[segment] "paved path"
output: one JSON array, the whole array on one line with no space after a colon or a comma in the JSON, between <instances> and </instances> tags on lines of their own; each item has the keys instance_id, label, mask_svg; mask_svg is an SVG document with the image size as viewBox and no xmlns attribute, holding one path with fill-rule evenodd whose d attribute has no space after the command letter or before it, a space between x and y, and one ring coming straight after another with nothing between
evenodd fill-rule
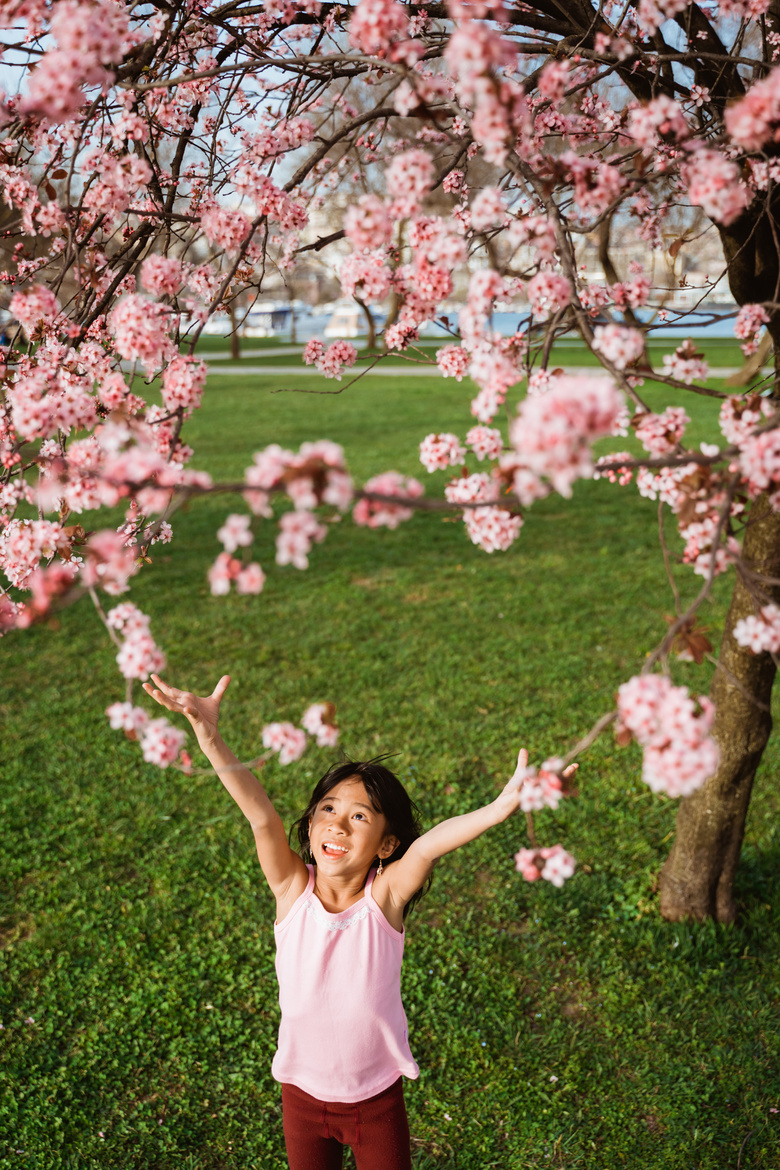
<instances>
[{"instance_id":1,"label":"paved path","mask_svg":"<svg viewBox=\"0 0 780 1170\"><path fill-rule=\"evenodd\" d=\"M246 375L284 377L323 377L315 367L301 365L236 365L229 367L209 364L209 376L220 375L233 376ZM381 362L365 376L372 377L385 377L409 376L420 377L441 376L438 366L421 364L388 364ZM719 367L710 369L708 378L725 378L737 372L742 367ZM565 373L579 376L598 375L600 367L568 367ZM363 364L357 364L343 373L342 382L347 381L366 368ZM770 369L765 369L764 373L771 373ZM207 359L207 355L196 355ZM334 389L338 385L334 379Z\"/></svg>"}]
</instances>

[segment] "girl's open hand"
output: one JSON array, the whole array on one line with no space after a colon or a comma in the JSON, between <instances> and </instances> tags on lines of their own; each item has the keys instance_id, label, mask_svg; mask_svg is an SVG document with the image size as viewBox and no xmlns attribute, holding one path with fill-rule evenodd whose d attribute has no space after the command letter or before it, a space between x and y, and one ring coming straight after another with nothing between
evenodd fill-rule
<instances>
[{"instance_id":1,"label":"girl's open hand","mask_svg":"<svg viewBox=\"0 0 780 1170\"><path fill-rule=\"evenodd\" d=\"M507 783L495 804L502 820L518 810L520 806L520 793L528 773L528 751L524 748L519 751L517 764L514 774ZM561 775L565 781L575 774L580 765L573 763L564 770ZM530 775L536 776L535 768Z\"/></svg>"},{"instance_id":2,"label":"girl's open hand","mask_svg":"<svg viewBox=\"0 0 780 1170\"><path fill-rule=\"evenodd\" d=\"M183 715L187 718L201 743L213 741L218 733L218 719L221 700L230 682L230 676L225 675L220 679L211 695L198 697L190 692L182 691L163 682L157 674L151 674L155 687L148 682L143 684L144 689L155 701L168 710Z\"/></svg>"}]
</instances>

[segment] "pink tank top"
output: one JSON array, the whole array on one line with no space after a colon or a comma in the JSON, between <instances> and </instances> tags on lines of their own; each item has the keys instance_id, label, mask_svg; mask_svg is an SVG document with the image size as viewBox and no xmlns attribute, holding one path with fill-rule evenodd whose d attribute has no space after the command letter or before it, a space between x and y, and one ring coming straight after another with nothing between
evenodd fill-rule
<instances>
[{"instance_id":1,"label":"pink tank top","mask_svg":"<svg viewBox=\"0 0 780 1170\"><path fill-rule=\"evenodd\" d=\"M407 1022L400 995L400 977L405 935L394 930L370 894L375 871L370 872L362 899L341 913L328 913L314 893L314 868L309 865L309 884L280 924L275 924L277 973L282 1017L272 1073L276 1080L294 1085L321 1101L350 1103L368 1099L392 1085L401 1074L413 1079L420 1073L409 1048Z\"/></svg>"}]
</instances>

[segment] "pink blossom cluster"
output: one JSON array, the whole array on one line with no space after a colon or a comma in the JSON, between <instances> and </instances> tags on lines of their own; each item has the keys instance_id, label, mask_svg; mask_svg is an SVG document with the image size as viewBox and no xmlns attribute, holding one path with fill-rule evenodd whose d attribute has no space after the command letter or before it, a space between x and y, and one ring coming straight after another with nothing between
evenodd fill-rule
<instances>
[{"instance_id":1,"label":"pink blossom cluster","mask_svg":"<svg viewBox=\"0 0 780 1170\"><path fill-rule=\"evenodd\" d=\"M560 889L568 878L574 874L576 867L576 861L559 843L551 847L520 849L515 855L516 870L521 873L525 880L531 882L541 877Z\"/></svg>"},{"instance_id":2,"label":"pink blossom cluster","mask_svg":"<svg viewBox=\"0 0 780 1170\"><path fill-rule=\"evenodd\" d=\"M339 340L332 343L326 350L323 343L319 339L313 338L306 345L303 352L303 360L306 365L313 365L327 378L334 378L340 381L345 367L353 366L357 358L357 351L355 347L345 340Z\"/></svg>"},{"instance_id":3,"label":"pink blossom cluster","mask_svg":"<svg viewBox=\"0 0 780 1170\"><path fill-rule=\"evenodd\" d=\"M279 522L279 531L276 542L276 561L280 566L291 564L302 571L308 568L308 555L314 542L322 542L327 534L327 528L318 522L314 515L307 511L293 511L282 515Z\"/></svg>"},{"instance_id":4,"label":"pink blossom cluster","mask_svg":"<svg viewBox=\"0 0 780 1170\"><path fill-rule=\"evenodd\" d=\"M632 423L637 438L651 455L662 456L673 452L681 442L686 427L690 420L683 408L669 407L661 414L645 412L635 414Z\"/></svg>"},{"instance_id":5,"label":"pink blossom cluster","mask_svg":"<svg viewBox=\"0 0 780 1170\"><path fill-rule=\"evenodd\" d=\"M361 197L357 204L348 208L345 217L345 234L357 251L368 251L382 248L390 241L392 233L392 221L383 200L374 195L366 195Z\"/></svg>"},{"instance_id":6,"label":"pink blossom cluster","mask_svg":"<svg viewBox=\"0 0 780 1170\"><path fill-rule=\"evenodd\" d=\"M445 50L445 60L456 82L459 96L463 104L472 109L471 130L475 140L479 143L486 161L500 166L506 157L510 136L514 128L515 134L526 128L527 110L522 87L507 75L507 71L515 69L517 61L517 50L510 40L480 21L467 18L479 13L472 8L458 21Z\"/></svg>"},{"instance_id":7,"label":"pink blossom cluster","mask_svg":"<svg viewBox=\"0 0 780 1170\"><path fill-rule=\"evenodd\" d=\"M450 482L445 489L445 497L450 503L461 504L485 503L485 507L464 507L463 516L468 536L473 543L487 552L506 551L519 535L523 522L522 517L501 507L491 506L498 498L497 484L485 472L465 475Z\"/></svg>"},{"instance_id":8,"label":"pink blossom cluster","mask_svg":"<svg viewBox=\"0 0 780 1170\"><path fill-rule=\"evenodd\" d=\"M163 256L155 253L146 258L141 267L141 276L142 282L147 291L155 296L175 296L181 289L184 279L184 269L181 261L174 257Z\"/></svg>"},{"instance_id":9,"label":"pink blossom cluster","mask_svg":"<svg viewBox=\"0 0 780 1170\"><path fill-rule=\"evenodd\" d=\"M484 459L497 459L503 450L503 440L500 430L480 425L473 427L467 432L465 442L472 450L480 462Z\"/></svg>"},{"instance_id":10,"label":"pink blossom cluster","mask_svg":"<svg viewBox=\"0 0 780 1170\"><path fill-rule=\"evenodd\" d=\"M716 770L719 756L717 746L710 735L714 712L711 702L705 697L699 697L700 712L686 687L674 686L665 675L645 674L633 678L618 689L618 737L623 740L632 735L644 749L642 780L654 791L663 792L672 797L689 795L703 784Z\"/></svg>"},{"instance_id":11,"label":"pink blossom cluster","mask_svg":"<svg viewBox=\"0 0 780 1170\"><path fill-rule=\"evenodd\" d=\"M567 278L557 274L544 271L537 273L527 284L527 294L532 310L536 316L546 316L559 310L569 304L572 294L572 287Z\"/></svg>"},{"instance_id":12,"label":"pink blossom cluster","mask_svg":"<svg viewBox=\"0 0 780 1170\"><path fill-rule=\"evenodd\" d=\"M143 759L147 762L164 769L175 762L181 751L186 741L186 732L173 726L164 716L149 720L141 733L140 742Z\"/></svg>"},{"instance_id":13,"label":"pink blossom cluster","mask_svg":"<svg viewBox=\"0 0 780 1170\"><path fill-rule=\"evenodd\" d=\"M755 654L766 652L777 654L780 650L780 608L774 604L768 604L761 607L758 615L751 614L737 622L733 629L733 636L739 645L749 649Z\"/></svg>"},{"instance_id":14,"label":"pink blossom cluster","mask_svg":"<svg viewBox=\"0 0 780 1170\"><path fill-rule=\"evenodd\" d=\"M59 546L68 542L60 523L43 520L28 520L12 519L0 533L0 567L11 584L20 588L25 587L32 572L37 569L42 559L49 560L54 556Z\"/></svg>"},{"instance_id":15,"label":"pink blossom cluster","mask_svg":"<svg viewBox=\"0 0 780 1170\"><path fill-rule=\"evenodd\" d=\"M85 100L81 86L100 86L105 88L113 81L114 75L106 66L121 61L134 38L129 29L126 7L111 0L96 0L88 5L77 0L59 0L52 10L49 29L57 45L43 54L29 78L28 93L21 103L21 110L55 122L69 120L79 111Z\"/></svg>"},{"instance_id":16,"label":"pink blossom cluster","mask_svg":"<svg viewBox=\"0 0 780 1170\"><path fill-rule=\"evenodd\" d=\"M470 354L460 345L447 345L438 350L436 356L437 364L444 377L454 377L459 383L468 371L470 360Z\"/></svg>"},{"instance_id":17,"label":"pink blossom cluster","mask_svg":"<svg viewBox=\"0 0 780 1170\"><path fill-rule=\"evenodd\" d=\"M634 106L630 109L628 119L628 134L640 147L645 155L650 156L656 151L662 142L678 143L685 140L691 132L679 103L666 96L660 96L644 104Z\"/></svg>"},{"instance_id":18,"label":"pink blossom cluster","mask_svg":"<svg viewBox=\"0 0 780 1170\"><path fill-rule=\"evenodd\" d=\"M556 810L564 795L561 777L555 767L561 761L546 761L538 771L534 766L525 769L522 786L519 793L519 807L523 812L540 811L547 807Z\"/></svg>"},{"instance_id":19,"label":"pink blossom cluster","mask_svg":"<svg viewBox=\"0 0 780 1170\"><path fill-rule=\"evenodd\" d=\"M591 444L597 439L610 434L618 414L624 405L624 399L611 380L604 378L559 376L546 394L528 397L519 404L518 416L510 425L510 441L515 450L515 459L520 468L531 473L537 480L541 477L548 479L556 491L568 498L577 479L591 477L593 470ZM515 491L519 487L515 477Z\"/></svg>"},{"instance_id":20,"label":"pink blossom cluster","mask_svg":"<svg viewBox=\"0 0 780 1170\"><path fill-rule=\"evenodd\" d=\"M593 158L584 157L572 151L567 151L560 157L560 163L565 169L564 173L567 181L573 183L575 202L582 216L598 217L617 201L625 184L625 179L617 167Z\"/></svg>"},{"instance_id":21,"label":"pink blossom cluster","mask_svg":"<svg viewBox=\"0 0 780 1170\"><path fill-rule=\"evenodd\" d=\"M605 326L596 326L594 332L593 349L599 352L617 369L622 370L640 358L644 351L645 343L643 334L636 329L615 324L610 324Z\"/></svg>"},{"instance_id":22,"label":"pink blossom cluster","mask_svg":"<svg viewBox=\"0 0 780 1170\"><path fill-rule=\"evenodd\" d=\"M334 721L335 715L335 706L331 703L317 703L309 706L303 714L301 722L305 731L315 738L318 746L334 746L338 743L339 735L339 730Z\"/></svg>"},{"instance_id":23,"label":"pink blossom cluster","mask_svg":"<svg viewBox=\"0 0 780 1170\"><path fill-rule=\"evenodd\" d=\"M59 302L53 292L45 286L40 284L36 284L28 289L13 294L9 306L9 310L12 316L18 320L27 335L31 337L35 330L39 325L53 322L60 310Z\"/></svg>"},{"instance_id":24,"label":"pink blossom cluster","mask_svg":"<svg viewBox=\"0 0 780 1170\"><path fill-rule=\"evenodd\" d=\"M116 349L122 357L128 360L139 360L150 375L174 357L175 349L168 335L171 313L167 306L135 293L123 297L116 305L109 316L109 327L115 339Z\"/></svg>"},{"instance_id":25,"label":"pink blossom cluster","mask_svg":"<svg viewBox=\"0 0 780 1170\"><path fill-rule=\"evenodd\" d=\"M776 143L780 138L780 69L776 67L765 77L753 84L741 100L727 106L724 112L724 120L728 134L740 147L749 152L758 151L767 143Z\"/></svg>"},{"instance_id":26,"label":"pink blossom cluster","mask_svg":"<svg viewBox=\"0 0 780 1170\"><path fill-rule=\"evenodd\" d=\"M391 288L392 272L386 265L384 255L380 250L366 253L354 253L345 259L339 273L342 290L346 297L355 297L367 303L380 302L387 296Z\"/></svg>"},{"instance_id":27,"label":"pink blossom cluster","mask_svg":"<svg viewBox=\"0 0 780 1170\"><path fill-rule=\"evenodd\" d=\"M205 362L186 356L176 356L165 369L162 378L162 396L165 407L170 412L181 410L184 418L188 417L200 405L207 374L207 367Z\"/></svg>"},{"instance_id":28,"label":"pink blossom cluster","mask_svg":"<svg viewBox=\"0 0 780 1170\"><path fill-rule=\"evenodd\" d=\"M153 640L150 630L150 619L133 604L125 601L112 609L107 614L107 624L124 639L116 658L120 671L125 678L145 680L153 673L159 673L166 665L166 657Z\"/></svg>"},{"instance_id":29,"label":"pink blossom cluster","mask_svg":"<svg viewBox=\"0 0 780 1170\"><path fill-rule=\"evenodd\" d=\"M428 434L419 445L420 461L429 473L464 463L466 451L455 434L446 433Z\"/></svg>"},{"instance_id":30,"label":"pink blossom cluster","mask_svg":"<svg viewBox=\"0 0 780 1170\"><path fill-rule=\"evenodd\" d=\"M705 380L709 372L709 366L703 354L697 353L692 341L687 340L671 354L664 355L662 373L689 385L698 380Z\"/></svg>"},{"instance_id":31,"label":"pink blossom cluster","mask_svg":"<svg viewBox=\"0 0 780 1170\"><path fill-rule=\"evenodd\" d=\"M255 454L253 466L246 470L245 479L251 490L244 493L255 514L270 516L268 501L271 491L286 490L298 511L310 511L321 504L337 507L341 511L347 511L352 499L352 481L345 468L343 450L339 445L328 440L303 443L296 454L274 444Z\"/></svg>"},{"instance_id":32,"label":"pink blossom cluster","mask_svg":"<svg viewBox=\"0 0 780 1170\"><path fill-rule=\"evenodd\" d=\"M223 596L229 593L232 583L235 582L237 593L244 595L259 594L263 589L266 577L261 567L257 562L243 564L231 555L228 550L219 554L208 571L207 577L212 595Z\"/></svg>"},{"instance_id":33,"label":"pink blossom cluster","mask_svg":"<svg viewBox=\"0 0 780 1170\"><path fill-rule=\"evenodd\" d=\"M364 497L357 501L352 512L354 523L372 528L383 527L394 529L401 523L413 517L414 509L402 503L395 503L390 500L377 500L369 499ZM363 492L386 497L397 497L401 499L416 499L424 494L423 484L411 477L406 477L395 471L387 471L370 479L364 485Z\"/></svg>"},{"instance_id":34,"label":"pink blossom cluster","mask_svg":"<svg viewBox=\"0 0 780 1170\"><path fill-rule=\"evenodd\" d=\"M382 57L386 56L390 46L409 35L409 20L403 5L395 0L361 0L353 11L349 24L349 43L364 54Z\"/></svg>"},{"instance_id":35,"label":"pink blossom cluster","mask_svg":"<svg viewBox=\"0 0 780 1170\"><path fill-rule=\"evenodd\" d=\"M303 755L306 748L307 740L305 732L289 722L272 722L264 727L262 731L262 743L266 749L279 754L279 761L283 766L296 761Z\"/></svg>"},{"instance_id":36,"label":"pink blossom cluster","mask_svg":"<svg viewBox=\"0 0 780 1170\"><path fill-rule=\"evenodd\" d=\"M251 229L251 222L245 213L237 209L232 209L214 204L205 209L201 216L201 227L209 243L224 249L228 255L236 255L247 238Z\"/></svg>"},{"instance_id":37,"label":"pink blossom cluster","mask_svg":"<svg viewBox=\"0 0 780 1170\"><path fill-rule=\"evenodd\" d=\"M755 497L764 491L770 492L770 503L775 510L780 510L780 430L774 429L758 434L748 435L743 442L739 457L740 470L746 481L751 497Z\"/></svg>"},{"instance_id":38,"label":"pink blossom cluster","mask_svg":"<svg viewBox=\"0 0 780 1170\"><path fill-rule=\"evenodd\" d=\"M633 461L633 456L628 452L616 452L600 457L596 462L593 479L605 478L610 482L625 486L633 481L633 467L625 465L620 467L621 460L625 460L627 464Z\"/></svg>"},{"instance_id":39,"label":"pink blossom cluster","mask_svg":"<svg viewBox=\"0 0 780 1170\"><path fill-rule=\"evenodd\" d=\"M730 443L742 445L753 432L757 426L773 413L772 402L757 395L750 395L745 398L731 396L723 401L719 416L719 424L722 432Z\"/></svg>"},{"instance_id":40,"label":"pink blossom cluster","mask_svg":"<svg viewBox=\"0 0 780 1170\"><path fill-rule=\"evenodd\" d=\"M482 231L497 227L503 227L507 220L507 210L503 195L499 188L491 187L486 187L476 195L471 205L471 226L476 231Z\"/></svg>"},{"instance_id":41,"label":"pink blossom cluster","mask_svg":"<svg viewBox=\"0 0 780 1170\"><path fill-rule=\"evenodd\" d=\"M135 740L139 739L144 760L164 769L176 761L186 740L186 733L172 726L164 716L152 720L145 711L129 702L117 702L105 709L112 729L121 729L129 739Z\"/></svg>"},{"instance_id":42,"label":"pink blossom cluster","mask_svg":"<svg viewBox=\"0 0 780 1170\"><path fill-rule=\"evenodd\" d=\"M416 214L424 198L429 192L432 186L434 177L433 163L429 155L423 150L416 149L402 152L394 158L387 169L385 177L388 191L393 201L389 212L395 219Z\"/></svg>"},{"instance_id":43,"label":"pink blossom cluster","mask_svg":"<svg viewBox=\"0 0 780 1170\"><path fill-rule=\"evenodd\" d=\"M693 152L681 168L681 177L688 198L694 206L700 206L709 217L725 226L729 225L742 214L752 201L752 194L742 179L738 166L718 151L706 147Z\"/></svg>"},{"instance_id":44,"label":"pink blossom cluster","mask_svg":"<svg viewBox=\"0 0 780 1170\"><path fill-rule=\"evenodd\" d=\"M743 305L740 309L735 320L734 329L734 334L736 338L744 340L745 344L740 347L747 357L758 349L758 337L762 327L769 322L769 316L761 305L749 303Z\"/></svg>"},{"instance_id":45,"label":"pink blossom cluster","mask_svg":"<svg viewBox=\"0 0 780 1170\"><path fill-rule=\"evenodd\" d=\"M139 571L140 565L137 554L122 533L104 529L90 536L84 548L84 561L81 572L81 578L88 587L98 587L110 595L118 595L127 591L129 587L129 579Z\"/></svg>"}]
</instances>

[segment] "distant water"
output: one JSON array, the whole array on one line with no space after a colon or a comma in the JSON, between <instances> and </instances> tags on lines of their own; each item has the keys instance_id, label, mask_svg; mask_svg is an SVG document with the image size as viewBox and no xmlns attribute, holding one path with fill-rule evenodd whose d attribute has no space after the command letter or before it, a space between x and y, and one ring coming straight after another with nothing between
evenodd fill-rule
<instances>
[{"instance_id":1,"label":"distant water","mask_svg":"<svg viewBox=\"0 0 780 1170\"><path fill-rule=\"evenodd\" d=\"M692 312L682 315L670 312L668 321L665 325L655 322L649 336L660 341L671 337L732 338L735 308L717 305L709 312ZM314 337L323 337L323 332L330 320L330 314L314 314L298 317L296 324L297 341L305 342ZM507 337L526 326L527 312L495 312L492 318L493 328ZM430 322L420 330L422 337L445 341L448 336L446 330L435 322ZM637 315L646 320L652 315L648 310L639 310ZM453 325L457 324L455 314L451 314L449 319ZM360 336L365 337L365 331L361 328ZM576 334L571 334L572 341L576 340ZM287 340L288 335L284 334L281 340Z\"/></svg>"}]
</instances>

